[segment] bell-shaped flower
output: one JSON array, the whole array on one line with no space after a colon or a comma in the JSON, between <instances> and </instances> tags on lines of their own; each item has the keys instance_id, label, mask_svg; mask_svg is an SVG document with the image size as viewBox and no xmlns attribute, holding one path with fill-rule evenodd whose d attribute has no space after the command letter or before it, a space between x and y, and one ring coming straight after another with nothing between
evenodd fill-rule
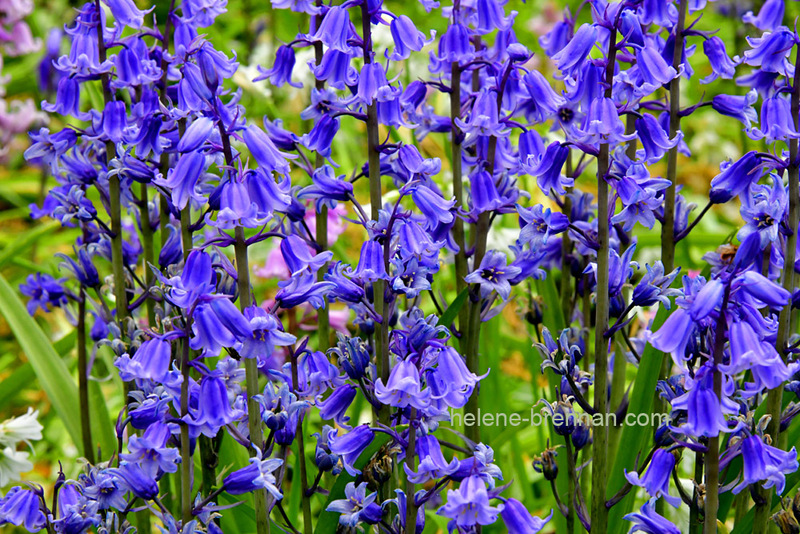
<instances>
[{"instance_id":1,"label":"bell-shaped flower","mask_svg":"<svg viewBox=\"0 0 800 534\"><path fill-rule=\"evenodd\" d=\"M350 54L333 49L327 49L323 56L321 63L316 66L310 64L310 68L315 77L319 80L325 81L332 87L336 89L343 90L348 86L353 86L357 83L358 75L358 71L350 64L351 60Z\"/></svg>"},{"instance_id":2,"label":"bell-shaped flower","mask_svg":"<svg viewBox=\"0 0 800 534\"><path fill-rule=\"evenodd\" d=\"M519 237L519 240L530 245L532 249L537 249L546 245L551 236L561 233L569 227L569 220L567 216L560 212L555 212L545 207L541 204L537 204L529 209L518 205L516 210L519 212L521 229Z\"/></svg>"},{"instance_id":3,"label":"bell-shaped flower","mask_svg":"<svg viewBox=\"0 0 800 534\"><path fill-rule=\"evenodd\" d=\"M41 509L39 497L31 489L25 489L15 486L9 490L5 497L0 498L0 525L9 524L23 527L29 532L37 532L41 530L46 526L47 522L45 515Z\"/></svg>"},{"instance_id":4,"label":"bell-shaped flower","mask_svg":"<svg viewBox=\"0 0 800 534\"><path fill-rule=\"evenodd\" d=\"M718 436L720 432L731 432L725 416L738 414L739 406L728 397L732 391L732 384L724 384L721 397L717 396L713 388L714 374L711 365L703 365L693 379L687 379L687 392L671 401L672 409L686 411L686 421L671 429L676 432L694 437L709 437Z\"/></svg>"},{"instance_id":5,"label":"bell-shaped flower","mask_svg":"<svg viewBox=\"0 0 800 534\"><path fill-rule=\"evenodd\" d=\"M664 498L668 503L677 508L681 502L680 498L669 494L669 482L676 463L675 456L670 452L664 449L658 448L655 452L652 457L646 472L642 477L636 471L628 473L625 469L625 477L632 485L645 488L648 494L654 498Z\"/></svg>"},{"instance_id":6,"label":"bell-shaped flower","mask_svg":"<svg viewBox=\"0 0 800 534\"><path fill-rule=\"evenodd\" d=\"M782 74L793 73L794 67L788 59L795 44L795 35L793 31L786 27L781 26L772 32L765 32L761 37L747 37L748 42L752 48L744 52L744 63L754 67L760 67L760 71Z\"/></svg>"},{"instance_id":7,"label":"bell-shaped flower","mask_svg":"<svg viewBox=\"0 0 800 534\"><path fill-rule=\"evenodd\" d=\"M436 514L449 518L448 528L451 532L456 529L460 531L470 531L481 525L493 524L497 519L503 507L490 506L490 498L485 483L480 476L470 476L463 481L457 490L448 490L446 504L437 510Z\"/></svg>"},{"instance_id":8,"label":"bell-shaped flower","mask_svg":"<svg viewBox=\"0 0 800 534\"><path fill-rule=\"evenodd\" d=\"M298 194L298 198L311 198L316 200L318 208L324 205L331 207L335 207L337 201L347 201L353 196L353 184L347 180L345 175L336 176L333 168L329 165L324 165L315 170L312 176L312 185L304 187Z\"/></svg>"},{"instance_id":9,"label":"bell-shaped flower","mask_svg":"<svg viewBox=\"0 0 800 534\"><path fill-rule=\"evenodd\" d=\"M349 430L352 427L348 424L349 418L345 415L356 395L356 388L350 384L344 384L334 389L332 393L325 400L317 402L321 420L334 420L338 426Z\"/></svg>"},{"instance_id":10,"label":"bell-shaped flower","mask_svg":"<svg viewBox=\"0 0 800 534\"><path fill-rule=\"evenodd\" d=\"M765 443L760 436L754 435L743 439L741 445L741 453L743 461L743 480L733 488L733 493L737 494L751 484L764 481L763 487L767 489L775 487L778 495L782 494L785 487L785 475L794 472L798 469L797 453L794 447L789 451L784 451Z\"/></svg>"},{"instance_id":11,"label":"bell-shaped flower","mask_svg":"<svg viewBox=\"0 0 800 534\"><path fill-rule=\"evenodd\" d=\"M775 31L778 27L782 25L785 11L785 4L784 0L767 0L762 4L757 17L750 11L746 12L742 17L743 22L751 24L762 31Z\"/></svg>"},{"instance_id":12,"label":"bell-shaped flower","mask_svg":"<svg viewBox=\"0 0 800 534\"><path fill-rule=\"evenodd\" d=\"M800 133L797 132L792 114L789 100L778 94L764 99L761 110L761 118L760 127L754 127L746 133L751 139L756 140L766 139L766 143L772 143L776 141L786 141L800 138Z\"/></svg>"},{"instance_id":13,"label":"bell-shaped flower","mask_svg":"<svg viewBox=\"0 0 800 534\"><path fill-rule=\"evenodd\" d=\"M257 67L260 74L253 81L269 80L270 84L277 87L281 87L287 83L293 87L298 88L302 88L302 83L291 81L292 73L295 63L295 53L292 47L288 45L281 45L276 52L276 58L272 68L267 70L259 66Z\"/></svg>"},{"instance_id":14,"label":"bell-shaped flower","mask_svg":"<svg viewBox=\"0 0 800 534\"><path fill-rule=\"evenodd\" d=\"M749 151L735 162L724 162L720 167L721 172L711 180L710 200L716 204L723 204L747 190L752 183L756 183L761 177L764 172L762 158L754 151Z\"/></svg>"},{"instance_id":15,"label":"bell-shaped flower","mask_svg":"<svg viewBox=\"0 0 800 534\"><path fill-rule=\"evenodd\" d=\"M526 506L518 500L512 498L505 500L500 516L503 520L509 534L534 534L540 532L553 516L552 509L548 516L543 519L532 515Z\"/></svg>"},{"instance_id":16,"label":"bell-shaped flower","mask_svg":"<svg viewBox=\"0 0 800 534\"><path fill-rule=\"evenodd\" d=\"M655 505L656 499L651 499L641 507L640 511L628 514L623 518L634 523L630 532L641 532L645 534L681 534L681 530L668 520L656 512Z\"/></svg>"},{"instance_id":17,"label":"bell-shaped flower","mask_svg":"<svg viewBox=\"0 0 800 534\"><path fill-rule=\"evenodd\" d=\"M242 137L244 141L254 158L262 169L269 173L275 171L285 175L289 173L290 167L287 158L294 158L298 156L283 153L278 149L266 133L255 125L251 124L242 133Z\"/></svg>"},{"instance_id":18,"label":"bell-shaped flower","mask_svg":"<svg viewBox=\"0 0 800 534\"><path fill-rule=\"evenodd\" d=\"M159 383L165 380L170 367L171 359L171 347L170 343L159 338L153 338L142 343L131 358L128 354L124 354L113 363L119 370L121 378L126 381L148 379Z\"/></svg>"},{"instance_id":19,"label":"bell-shaped flower","mask_svg":"<svg viewBox=\"0 0 800 534\"><path fill-rule=\"evenodd\" d=\"M712 69L712 73L700 80L704 84L710 83L718 78L727 79L733 79L736 67L741 61L738 55L732 59L728 56L725 43L719 36L711 36L703 42L703 50L707 58ZM777 0L781 2L784 0Z\"/></svg>"},{"instance_id":20,"label":"bell-shaped flower","mask_svg":"<svg viewBox=\"0 0 800 534\"><path fill-rule=\"evenodd\" d=\"M252 358L256 357L267 358L272 355L276 346L290 346L296 342L296 337L283 331L281 322L276 316L257 306L250 306L244 310L244 317L249 323L252 334L242 339L242 346L238 353L244 358Z\"/></svg>"},{"instance_id":21,"label":"bell-shaped flower","mask_svg":"<svg viewBox=\"0 0 800 534\"><path fill-rule=\"evenodd\" d=\"M171 434L168 424L159 421L149 426L142 436L134 434L130 436L128 443L129 454L120 454L120 459L126 462L139 465L143 470L145 475L151 479L157 479L160 471L167 473L175 473L178 468L177 464L180 460L180 455L177 448L166 446Z\"/></svg>"},{"instance_id":22,"label":"bell-shaped flower","mask_svg":"<svg viewBox=\"0 0 800 534\"><path fill-rule=\"evenodd\" d=\"M753 122L758 122L758 114L752 106L758 99L758 93L755 89L749 91L746 95L729 95L723 94L717 95L712 98L712 108L722 115L728 116L738 119L749 131Z\"/></svg>"},{"instance_id":23,"label":"bell-shaped flower","mask_svg":"<svg viewBox=\"0 0 800 534\"><path fill-rule=\"evenodd\" d=\"M431 39L425 40L425 34L418 30L411 19L405 15L398 15L390 22L390 30L395 45L395 49L390 56L387 49L386 56L392 61L398 61L408 59L413 51L419 52L425 46L431 42L435 35L435 31L431 31Z\"/></svg>"},{"instance_id":24,"label":"bell-shaped flower","mask_svg":"<svg viewBox=\"0 0 800 534\"><path fill-rule=\"evenodd\" d=\"M459 460L455 457L448 463L442 453L440 445L437 438L429 434L418 436L416 444L416 453L420 460L415 473L405 462L404 468L409 480L417 484L424 484L429 481L433 480L437 480L448 476L457 470L459 466Z\"/></svg>"},{"instance_id":25,"label":"bell-shaped flower","mask_svg":"<svg viewBox=\"0 0 800 534\"><path fill-rule=\"evenodd\" d=\"M274 472L283 464L283 460L279 458L272 458L262 459L262 451L256 450L256 456L249 459L249 465L228 474L222 483L223 490L232 495L240 495L260 489L266 489L274 499L281 500L283 496L277 485L277 481Z\"/></svg>"},{"instance_id":26,"label":"bell-shaped flower","mask_svg":"<svg viewBox=\"0 0 800 534\"><path fill-rule=\"evenodd\" d=\"M385 385L380 377L375 383L375 395L379 401L388 405L401 408L411 406L420 410L425 410L430 404L430 390L422 388L419 371L412 360L400 360L395 364Z\"/></svg>"},{"instance_id":27,"label":"bell-shaped flower","mask_svg":"<svg viewBox=\"0 0 800 534\"><path fill-rule=\"evenodd\" d=\"M523 163L523 167L527 173L537 178L537 183L540 189L544 194L549 196L553 191L557 194L562 195L566 193L565 187L572 187L573 179L564 176L561 171L570 153L569 147L555 141L547 146L547 150L531 153ZM522 152L522 145L519 150Z\"/></svg>"},{"instance_id":28,"label":"bell-shaped flower","mask_svg":"<svg viewBox=\"0 0 800 534\"><path fill-rule=\"evenodd\" d=\"M329 158L331 154L331 148L333 140L339 129L340 123L338 118L334 118L328 114L323 114L314 125L309 133L305 134L301 137L300 142L303 146L310 150L318 153L324 157ZM329 173L333 174L332 169Z\"/></svg>"},{"instance_id":29,"label":"bell-shaped flower","mask_svg":"<svg viewBox=\"0 0 800 534\"><path fill-rule=\"evenodd\" d=\"M374 432L368 425L364 424L356 427L346 434L333 436L330 439L330 449L332 453L341 456L345 468L350 475L355 476L362 472L355 468L355 464L361 454L369 445L374 440Z\"/></svg>"},{"instance_id":30,"label":"bell-shaped flower","mask_svg":"<svg viewBox=\"0 0 800 534\"><path fill-rule=\"evenodd\" d=\"M197 411L192 421L186 422L202 425L201 432L209 437L213 438L221 427L241 419L245 413L241 410L232 408L224 381L216 376L208 375L201 380Z\"/></svg>"},{"instance_id":31,"label":"bell-shaped flower","mask_svg":"<svg viewBox=\"0 0 800 534\"><path fill-rule=\"evenodd\" d=\"M578 140L582 143L593 145L607 143L612 145L636 138L636 133L625 134L625 127L620 119L615 102L609 98L601 97L593 100L581 128L575 128Z\"/></svg>"},{"instance_id":32,"label":"bell-shaped flower","mask_svg":"<svg viewBox=\"0 0 800 534\"><path fill-rule=\"evenodd\" d=\"M349 482L345 488L345 498L332 501L327 507L325 511L340 514L339 519L339 525L348 529L354 529L361 523L370 525L380 523L383 513L380 506L376 503L377 495L376 491L367 496L367 482L361 482L357 487L354 482Z\"/></svg>"},{"instance_id":33,"label":"bell-shaped flower","mask_svg":"<svg viewBox=\"0 0 800 534\"><path fill-rule=\"evenodd\" d=\"M353 273L353 278L363 283L367 283L389 278L385 268L383 245L373 240L368 240L362 244L358 266Z\"/></svg>"},{"instance_id":34,"label":"bell-shaped flower","mask_svg":"<svg viewBox=\"0 0 800 534\"><path fill-rule=\"evenodd\" d=\"M644 149L644 162L650 165L660 160L666 152L677 145L683 137L682 132L677 132L674 138L670 140L668 136L656 119L653 115L645 114L640 118L636 119L635 124L638 135Z\"/></svg>"},{"instance_id":35,"label":"bell-shaped flower","mask_svg":"<svg viewBox=\"0 0 800 534\"><path fill-rule=\"evenodd\" d=\"M598 30L596 26L592 24L583 24L576 30L574 35L570 41L558 52L552 56L552 59L563 75L572 78L576 78L578 73L587 59L592 49L595 45L597 41Z\"/></svg>"},{"instance_id":36,"label":"bell-shaped flower","mask_svg":"<svg viewBox=\"0 0 800 534\"><path fill-rule=\"evenodd\" d=\"M205 174L206 168L206 157L200 151L192 151L184 154L179 158L175 167L170 169L166 179L160 178L155 179L155 183L170 190L172 202L176 208L181 210L187 206L191 198L197 201L202 201L203 197L196 192L196 187L201 178Z\"/></svg>"},{"instance_id":37,"label":"bell-shaped flower","mask_svg":"<svg viewBox=\"0 0 800 534\"><path fill-rule=\"evenodd\" d=\"M326 302L326 296L334 289L335 284L327 281L321 282L317 282L315 276L306 270L303 270L286 281L278 282L280 289L276 295L276 300L280 303L283 308L288 309L307 302L317 309L324 307Z\"/></svg>"}]
</instances>

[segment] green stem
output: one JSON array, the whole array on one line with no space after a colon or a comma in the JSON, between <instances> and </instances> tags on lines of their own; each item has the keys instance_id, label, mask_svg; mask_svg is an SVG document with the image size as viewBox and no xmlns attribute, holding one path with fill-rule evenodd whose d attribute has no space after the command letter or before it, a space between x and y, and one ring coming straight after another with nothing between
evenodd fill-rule
<instances>
[{"instance_id":1,"label":"green stem","mask_svg":"<svg viewBox=\"0 0 800 534\"><path fill-rule=\"evenodd\" d=\"M142 183L140 186L140 214L142 233L142 243L144 255L144 272L145 284L148 291L154 286L155 281L155 277L149 265L155 265L154 246L154 236L153 229L150 223L148 192L148 184ZM151 327L156 327L155 306L155 302L151 297L145 300L148 321L148 325Z\"/></svg>"},{"instance_id":2,"label":"green stem","mask_svg":"<svg viewBox=\"0 0 800 534\"><path fill-rule=\"evenodd\" d=\"M461 118L461 69L458 62L452 62L451 69L450 116L451 120L451 161L453 185L453 191L456 201L456 206L464 210L468 209L464 197L462 161L462 148L461 131L455 120ZM459 249L455 256L456 287L459 295L467 285L464 279L468 273L464 224L462 218L456 217L453 228L453 234L455 242ZM459 331L463 337L468 326L469 311L467 306L463 306L459 312Z\"/></svg>"},{"instance_id":3,"label":"green stem","mask_svg":"<svg viewBox=\"0 0 800 534\"><path fill-rule=\"evenodd\" d=\"M789 143L789 164L788 168L789 194L789 216L790 234L787 238L783 277L783 288L792 294L795 288L794 267L796 257L798 222L800 218L800 204L797 199L800 195L800 169L798 165L798 139L791 139ZM768 391L767 413L772 417L766 429L774 446L780 446L780 423L782 407L783 385ZM759 486L756 491L757 495L753 533L758 534L765 534L770 524L769 520L772 500L772 491ZM776 340L776 349L785 360L788 341L791 332L792 307L790 301L781 309ZM791 98L791 115L797 128L800 111L800 68L795 68ZM797 47L794 65L800 65L800 47Z\"/></svg>"},{"instance_id":4,"label":"green stem","mask_svg":"<svg viewBox=\"0 0 800 534\"><path fill-rule=\"evenodd\" d=\"M571 439L569 435L564 436L567 456L568 475L568 497L566 523L567 534L573 534L575 530L575 517L574 496L576 488L575 482L577 477L576 472L575 459L572 448Z\"/></svg>"},{"instance_id":5,"label":"green stem","mask_svg":"<svg viewBox=\"0 0 800 534\"><path fill-rule=\"evenodd\" d=\"M405 490L406 498L406 505L405 532L409 534L416 534L417 509L414 496L415 492L415 484L407 477ZM416 468L416 462L415 458L416 452L416 428L415 424L416 416L416 409L412 408L410 415L409 427L408 444L406 452L406 463L413 472Z\"/></svg>"},{"instance_id":6,"label":"green stem","mask_svg":"<svg viewBox=\"0 0 800 534\"><path fill-rule=\"evenodd\" d=\"M605 418L608 411L608 354L609 344L605 335L608 329L609 314L609 187L606 178L610 165L610 148L608 143L602 143L597 162L598 216L598 239L600 247L597 253L596 287L595 334L595 365L594 408L601 417ZM604 534L607 530L608 510L606 506L608 447L608 429L606 424L593 429L591 520L593 533ZM613 29L610 36L605 75L606 86L605 97L611 99L616 55L616 47L617 31Z\"/></svg>"},{"instance_id":7,"label":"green stem","mask_svg":"<svg viewBox=\"0 0 800 534\"><path fill-rule=\"evenodd\" d=\"M308 489L308 478L304 443L303 422L303 417L301 416L298 421L297 425L296 438L298 450L299 476L302 493L301 503L303 516L303 530L304 534L312 534L312 519ZM299 379L298 358L293 345L291 357L291 366L292 384L298 397L300 396L298 389ZM296 330L296 322L295 309L287 311L289 318L289 332L294 334Z\"/></svg>"},{"instance_id":8,"label":"green stem","mask_svg":"<svg viewBox=\"0 0 800 534\"><path fill-rule=\"evenodd\" d=\"M327 250L329 245L328 240L328 206L322 205L316 215L316 240L320 252ZM318 329L319 349L325 352L331 343L330 337L329 326L330 323L328 307L324 306L318 310ZM321 63L323 55L323 44L319 40L314 43L315 63L318 67ZM315 168L321 168L324 164L324 157L317 152L315 160ZM316 89L321 90L326 86L324 80L315 79L315 85ZM315 27L318 28L322 21L324 15L320 14L315 16ZM321 269L318 273L318 280L323 281L324 273ZM322 0L316 0L315 4L318 8L322 6Z\"/></svg>"},{"instance_id":9,"label":"green stem","mask_svg":"<svg viewBox=\"0 0 800 534\"><path fill-rule=\"evenodd\" d=\"M81 421L83 452L84 456L90 464L95 464L94 452L94 448L91 436L91 422L89 410L88 371L87 356L86 333L86 299L84 287L80 286L79 292L77 326L78 383L79 393L80 417Z\"/></svg>"}]
</instances>

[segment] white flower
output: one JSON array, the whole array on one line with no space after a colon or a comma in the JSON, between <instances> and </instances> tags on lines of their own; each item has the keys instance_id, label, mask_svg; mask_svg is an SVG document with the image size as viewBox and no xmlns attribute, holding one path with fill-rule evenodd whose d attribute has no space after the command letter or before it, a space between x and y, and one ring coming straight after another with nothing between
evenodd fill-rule
<instances>
[{"instance_id":1,"label":"white flower","mask_svg":"<svg viewBox=\"0 0 800 534\"><path fill-rule=\"evenodd\" d=\"M16 448L16 444L23 441L27 443L31 441L42 439L42 426L37 420L38 412L29 407L28 412L24 415L6 420L0 424L0 445Z\"/></svg>"},{"instance_id":2,"label":"white flower","mask_svg":"<svg viewBox=\"0 0 800 534\"><path fill-rule=\"evenodd\" d=\"M33 469L33 464L27 459L30 453L16 451L10 447L6 447L0 454L0 489L12 481L20 481L20 474L29 471Z\"/></svg>"}]
</instances>

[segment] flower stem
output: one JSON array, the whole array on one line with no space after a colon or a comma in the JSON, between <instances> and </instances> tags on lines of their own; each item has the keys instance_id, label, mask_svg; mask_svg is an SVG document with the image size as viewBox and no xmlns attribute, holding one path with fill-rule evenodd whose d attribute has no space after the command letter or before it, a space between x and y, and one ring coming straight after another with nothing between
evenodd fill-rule
<instances>
[{"instance_id":1,"label":"flower stem","mask_svg":"<svg viewBox=\"0 0 800 534\"><path fill-rule=\"evenodd\" d=\"M600 247L597 253L595 330L595 365L594 408L604 418L608 411L608 361L609 343L605 335L608 328L609 316L609 187L606 178L610 165L610 145L604 142L600 147L597 163L598 217L598 239ZM595 428L593 433L591 520L593 533L607 533L608 510L606 504L608 445L608 428L604 425ZM610 34L605 77L606 87L605 98L612 98L613 79L616 57L616 48L617 32L615 27Z\"/></svg>"},{"instance_id":2,"label":"flower stem","mask_svg":"<svg viewBox=\"0 0 800 534\"><path fill-rule=\"evenodd\" d=\"M140 187L139 203L142 234L142 243L144 254L144 265L143 267L146 287L148 292L152 286L153 288L155 277L149 265L155 264L154 247L154 237L153 228L150 223L150 219L148 193L148 184L142 183ZM155 301L151 298L146 298L145 301L148 321L148 325L153 328L156 324L155 307Z\"/></svg>"},{"instance_id":3,"label":"flower stem","mask_svg":"<svg viewBox=\"0 0 800 534\"><path fill-rule=\"evenodd\" d=\"M366 122L367 132L368 168L371 210L371 219L378 222L382 203L382 190L380 172L380 154L378 150L379 138L379 130L377 112L377 104L373 101L367 108L367 118ZM385 384L388 380L390 367L388 344L389 308L385 300L385 281L377 280L373 285L373 296L375 312L383 318L380 327L376 329L375 345L376 365L379 377ZM368 0L363 0L361 4L362 32L364 62L368 64L373 62L372 53L371 18L369 12L369 4ZM388 410L383 405L378 412L378 420L384 424L388 424Z\"/></svg>"},{"instance_id":4,"label":"flower stem","mask_svg":"<svg viewBox=\"0 0 800 534\"><path fill-rule=\"evenodd\" d=\"M794 268L796 257L798 223L800 219L800 204L798 200L800 193L800 167L798 167L798 139L791 139L789 143L789 163L788 170L789 192L789 217L790 233L787 237L783 277L783 287L791 295L795 288ZM779 446L781 412L782 408L783 384L768 391L767 412L771 418L766 430L772 441L773 446ZM768 528L772 501L771 496L772 491L759 486L756 495L761 498L756 500L754 526L753 533L758 534L765 534ZM776 340L776 349L785 360L788 341L791 332L792 306L790 301L781 309ZM795 68L791 98L791 115L797 129L800 110L800 69ZM798 45L795 58L795 65L800 65L800 47Z\"/></svg>"},{"instance_id":5,"label":"flower stem","mask_svg":"<svg viewBox=\"0 0 800 534\"><path fill-rule=\"evenodd\" d=\"M308 493L308 480L305 451L304 443L303 424L303 414L298 418L296 436L298 452L299 474L302 496L301 500L303 517L303 530L304 534L311 534L312 530L312 519L310 505L310 499ZM299 396L299 382L298 355L294 346L292 346L290 358L291 360L291 368L292 384L295 394ZM294 335L297 329L296 322L296 310L290 308L287 312L289 319L288 329L290 334Z\"/></svg>"},{"instance_id":6,"label":"flower stem","mask_svg":"<svg viewBox=\"0 0 800 534\"><path fill-rule=\"evenodd\" d=\"M415 484L407 476L405 489L406 497L406 505L405 532L409 534L416 534L417 509L414 496L415 490ZM409 425L408 446L406 450L406 463L412 471L416 469L416 463L415 459L416 451L416 428L415 423L417 410L413 407L411 410Z\"/></svg>"},{"instance_id":7,"label":"flower stem","mask_svg":"<svg viewBox=\"0 0 800 534\"><path fill-rule=\"evenodd\" d=\"M94 448L91 436L91 428L89 408L87 351L86 344L86 297L84 288L81 284L79 292L77 324L77 345L78 367L78 380L80 415L81 421L83 452L84 456L90 464L95 464L94 452Z\"/></svg>"},{"instance_id":8,"label":"flower stem","mask_svg":"<svg viewBox=\"0 0 800 534\"><path fill-rule=\"evenodd\" d=\"M467 207L464 202L462 159L462 133L455 121L461 117L461 69L458 62L452 62L451 69L450 116L451 120L451 161L453 185L453 193L455 197L457 207L466 211ZM464 279L468 273L464 224L460 217L456 217L454 222L453 231L454 240L459 249L455 257L456 287L459 294L466 286ZM468 324L468 307L463 305L459 313L459 330L463 337Z\"/></svg>"}]
</instances>

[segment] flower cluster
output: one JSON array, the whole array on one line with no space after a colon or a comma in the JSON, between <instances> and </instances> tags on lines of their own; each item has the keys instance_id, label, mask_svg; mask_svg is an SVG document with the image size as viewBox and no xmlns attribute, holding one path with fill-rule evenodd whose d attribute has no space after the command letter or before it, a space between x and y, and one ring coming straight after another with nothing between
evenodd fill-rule
<instances>
[{"instance_id":1,"label":"flower cluster","mask_svg":"<svg viewBox=\"0 0 800 534\"><path fill-rule=\"evenodd\" d=\"M48 169L57 184L31 215L52 218L79 234L72 255L62 255L62 277L32 273L21 287L31 314L61 309L76 329L82 418L81 451L89 463L75 480L58 479L52 506L41 488L14 487L0 501L0 522L59 532L148 530L151 513L168 532L220 532L220 517L233 497L251 493L258 534L276 520L297 533L283 501L297 497L304 533L313 530L312 496L327 495L319 522L335 519L344 530L379 525L388 533L423 532L428 509L445 519L449 531L471 533L498 522L511 534L539 532L551 518L601 534L624 516L634 532L678 532L657 501L691 507L691 520L716 533L721 498L751 488L765 522L773 488L782 495L788 474L798 470L796 451L777 446L800 409L783 403L783 388L800 391L792 330L800 192L797 113L800 108L800 76L795 69L800 37L783 23L783 0L771 0L742 19L762 32L732 59L721 37L695 27L705 2L591 1L554 23L539 40L540 59L515 31L516 14L500 0L455 1L452 6L421 0L422 7L447 19L445 32L426 32L379 0L272 0L273 7L300 14L310 27L276 49L272 65L260 65L254 81L307 96L299 79L313 79L301 116L308 131L295 133L275 116L252 120L236 82L238 58L214 46L213 27L227 13L225 0L174 1L164 20L130 0L96 0L82 5L65 31L70 53L54 57L48 76L58 87L42 108L65 119L65 129L32 131L27 159ZM533 298L525 316L533 327L555 398L546 403L565 451L548 447L533 464L553 489L557 510L544 518L512 495L478 426L468 425L454 445L442 433L456 410L475 417L487 369L481 360L482 325L500 315L535 280L560 288L560 301L545 303L551 329ZM749 143L767 143L719 166L706 207L690 221L694 207L678 184L677 157L692 155L681 124L706 110L742 124ZM108 347L127 398L117 422L115 451L96 447L85 402L93 348ZM711 209L738 199L743 225L730 242L705 257L709 269L678 279L675 250ZM630 436L634 454L617 453L619 430L575 420L576 415L624 417L628 409L628 366L637 367L634 395L651 408L656 387L669 413L668 424ZM681 84L693 82L700 57L709 71L702 85L733 79L748 91L681 106ZM670 485L690 452L706 465L692 495ZM661 259L641 267L635 259L640 234L661 227ZM336 143L346 129L362 132L366 152L354 166ZM579 454L591 451L591 500L583 498ZM352 262L333 246L344 232L357 241L358 259ZM433 155L422 142L429 137L447 141L448 154ZM417 58L427 63L427 74L399 81ZM630 513L635 488L643 488L649 498L638 513ZM275 283L268 293L255 290L251 274ZM640 320L654 305L662 308L651 325ZM254 268L248 257L263 252L267 265ZM171 484L180 484L180 503L168 497ZM217 473L223 454L236 462ZM309 75L296 63L307 51ZM102 108L85 104L102 93ZM382 30L389 45L376 46Z\"/></svg>"}]
</instances>

